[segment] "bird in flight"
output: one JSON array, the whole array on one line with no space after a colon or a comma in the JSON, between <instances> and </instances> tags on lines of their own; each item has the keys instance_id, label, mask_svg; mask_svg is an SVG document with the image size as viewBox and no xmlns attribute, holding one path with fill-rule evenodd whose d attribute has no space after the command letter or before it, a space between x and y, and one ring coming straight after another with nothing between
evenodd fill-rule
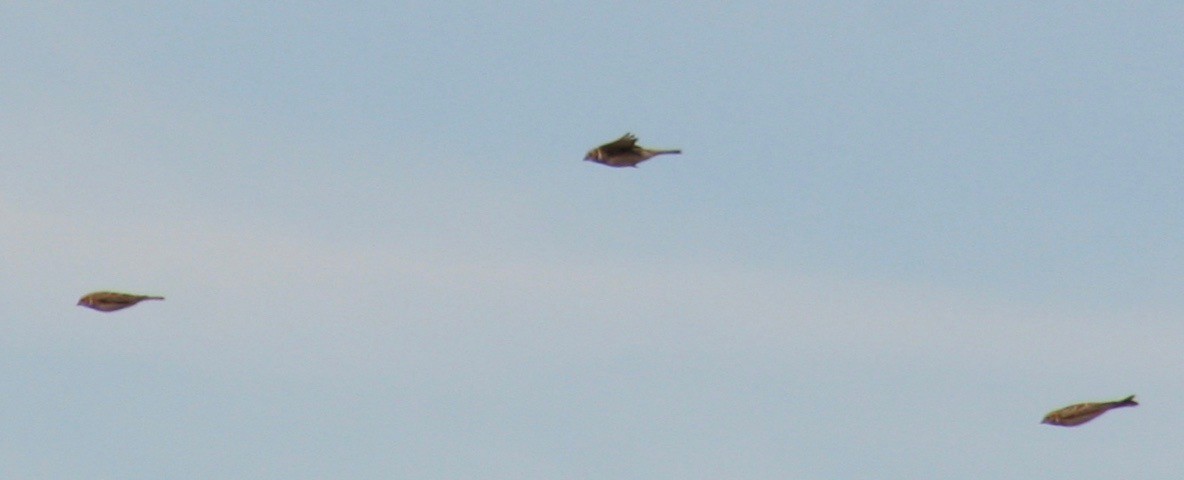
<instances>
[{"instance_id":1,"label":"bird in flight","mask_svg":"<svg viewBox=\"0 0 1184 480\"><path fill-rule=\"evenodd\" d=\"M658 155L667 154L680 154L681 150L674 149L668 150L651 150L636 145L637 139L633 134L627 133L617 140L600 146L588 152L584 160L591 161L613 167L635 167L640 163Z\"/></svg>"},{"instance_id":2,"label":"bird in flight","mask_svg":"<svg viewBox=\"0 0 1184 480\"><path fill-rule=\"evenodd\" d=\"M146 300L164 300L164 297L158 296L137 295L112 292L101 291L91 293L84 296L78 301L77 305L104 312L110 312L126 308L135 305L141 301Z\"/></svg>"},{"instance_id":3,"label":"bird in flight","mask_svg":"<svg viewBox=\"0 0 1184 480\"><path fill-rule=\"evenodd\" d=\"M1060 426L1076 426L1087 422L1114 408L1137 406L1138 404L1134 399L1134 394L1124 399L1110 402L1083 403L1072 405L1052 412L1045 416L1041 423Z\"/></svg>"}]
</instances>

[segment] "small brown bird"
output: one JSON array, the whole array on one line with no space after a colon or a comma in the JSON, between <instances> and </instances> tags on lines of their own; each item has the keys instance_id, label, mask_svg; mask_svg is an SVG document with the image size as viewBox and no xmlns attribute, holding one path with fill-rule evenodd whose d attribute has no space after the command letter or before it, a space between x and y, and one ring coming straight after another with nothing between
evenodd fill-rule
<instances>
[{"instance_id":1,"label":"small brown bird","mask_svg":"<svg viewBox=\"0 0 1184 480\"><path fill-rule=\"evenodd\" d=\"M1045 416L1041 423L1060 426L1076 426L1087 422L1114 408L1137 406L1138 404L1134 399L1134 394L1124 399L1117 401L1093 403L1083 403L1069 406L1052 412Z\"/></svg>"},{"instance_id":2,"label":"small brown bird","mask_svg":"<svg viewBox=\"0 0 1184 480\"><path fill-rule=\"evenodd\" d=\"M101 291L87 294L78 301L77 305L87 307L98 311L107 312L115 311L135 305L141 301L146 300L164 300L164 297L156 296L137 295L112 292Z\"/></svg>"},{"instance_id":3,"label":"small brown bird","mask_svg":"<svg viewBox=\"0 0 1184 480\"><path fill-rule=\"evenodd\" d=\"M614 167L635 167L640 163L658 155L667 154L681 154L680 150L675 149L669 150L651 150L636 145L637 139L633 134L627 133L619 139L601 146L588 152L584 160L591 161Z\"/></svg>"}]
</instances>

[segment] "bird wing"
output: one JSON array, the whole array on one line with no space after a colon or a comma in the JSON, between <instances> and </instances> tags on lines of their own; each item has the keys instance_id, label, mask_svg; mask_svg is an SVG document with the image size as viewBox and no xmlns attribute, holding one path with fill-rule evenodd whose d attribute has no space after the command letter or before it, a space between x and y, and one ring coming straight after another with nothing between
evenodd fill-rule
<instances>
[{"instance_id":1,"label":"bird wing","mask_svg":"<svg viewBox=\"0 0 1184 480\"><path fill-rule=\"evenodd\" d=\"M1105 404L1093 403L1092 402L1069 406L1057 412L1065 419L1069 419L1081 416L1095 416L1100 414L1108 409Z\"/></svg>"},{"instance_id":2,"label":"bird wing","mask_svg":"<svg viewBox=\"0 0 1184 480\"><path fill-rule=\"evenodd\" d=\"M143 296L111 292L105 292L93 296L94 300L99 302L113 304L135 304L144 298Z\"/></svg>"},{"instance_id":3,"label":"bird wing","mask_svg":"<svg viewBox=\"0 0 1184 480\"><path fill-rule=\"evenodd\" d=\"M636 146L637 139L632 133L627 133L620 138L612 142L603 145L599 147L601 151L609 155L613 154L631 152Z\"/></svg>"},{"instance_id":4,"label":"bird wing","mask_svg":"<svg viewBox=\"0 0 1184 480\"><path fill-rule=\"evenodd\" d=\"M134 304L139 302L142 298L138 296L127 295L125 296L117 296L105 297L100 300L106 303L121 304Z\"/></svg>"}]
</instances>

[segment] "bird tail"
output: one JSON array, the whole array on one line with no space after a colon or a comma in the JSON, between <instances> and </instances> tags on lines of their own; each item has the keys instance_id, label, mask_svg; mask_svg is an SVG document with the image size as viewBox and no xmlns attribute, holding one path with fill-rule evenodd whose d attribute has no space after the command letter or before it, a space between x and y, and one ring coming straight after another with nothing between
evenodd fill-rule
<instances>
[{"instance_id":1,"label":"bird tail","mask_svg":"<svg viewBox=\"0 0 1184 480\"><path fill-rule=\"evenodd\" d=\"M162 300L166 299L162 296L148 296L144 297L144 300Z\"/></svg>"},{"instance_id":2,"label":"bird tail","mask_svg":"<svg viewBox=\"0 0 1184 480\"><path fill-rule=\"evenodd\" d=\"M1117 407L1135 406L1140 405L1134 400L1135 394L1130 396L1115 403Z\"/></svg>"},{"instance_id":3,"label":"bird tail","mask_svg":"<svg viewBox=\"0 0 1184 480\"><path fill-rule=\"evenodd\" d=\"M659 150L655 151L656 156L657 155L664 154L682 154L681 150L677 149L671 149L667 150Z\"/></svg>"}]
</instances>

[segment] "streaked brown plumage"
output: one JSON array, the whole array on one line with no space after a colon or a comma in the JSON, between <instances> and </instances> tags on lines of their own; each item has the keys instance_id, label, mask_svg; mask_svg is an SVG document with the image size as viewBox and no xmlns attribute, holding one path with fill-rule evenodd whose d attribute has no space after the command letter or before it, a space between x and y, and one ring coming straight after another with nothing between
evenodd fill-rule
<instances>
[{"instance_id":1,"label":"streaked brown plumage","mask_svg":"<svg viewBox=\"0 0 1184 480\"><path fill-rule=\"evenodd\" d=\"M1137 406L1138 404L1134 399L1134 394L1124 399L1110 402L1084 403L1069 406L1052 412L1045 416L1041 423L1060 426L1076 426L1087 422L1114 408Z\"/></svg>"},{"instance_id":2,"label":"streaked brown plumage","mask_svg":"<svg viewBox=\"0 0 1184 480\"><path fill-rule=\"evenodd\" d=\"M158 296L137 295L113 292L100 291L87 294L78 301L77 305L87 307L98 311L107 312L115 311L135 305L141 301L146 300L164 300L164 297Z\"/></svg>"},{"instance_id":3,"label":"streaked brown plumage","mask_svg":"<svg viewBox=\"0 0 1184 480\"><path fill-rule=\"evenodd\" d=\"M588 152L584 160L591 161L613 167L635 167L640 163L658 155L667 154L681 154L680 150L675 149L669 150L651 150L636 145L637 139L633 134L627 133L619 139L596 148Z\"/></svg>"}]
</instances>

